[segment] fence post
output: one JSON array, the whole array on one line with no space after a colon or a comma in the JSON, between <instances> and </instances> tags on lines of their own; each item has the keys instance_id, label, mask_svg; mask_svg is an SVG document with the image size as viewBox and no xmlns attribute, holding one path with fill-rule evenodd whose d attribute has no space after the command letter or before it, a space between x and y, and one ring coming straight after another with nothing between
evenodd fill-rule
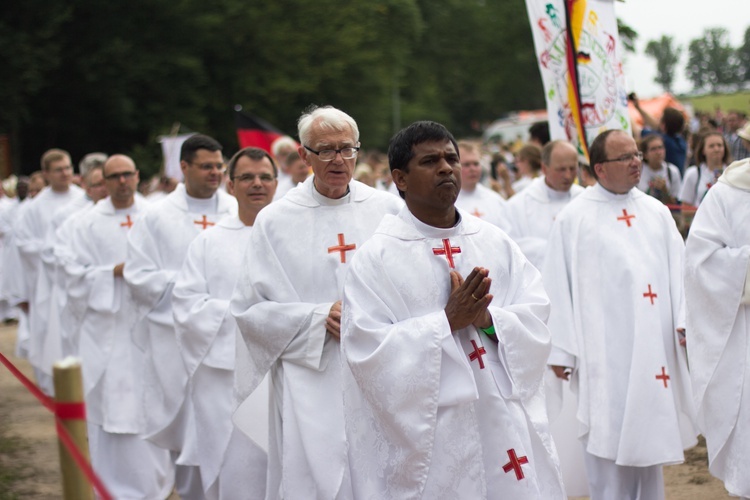
<instances>
[{"instance_id":1,"label":"fence post","mask_svg":"<svg viewBox=\"0 0 750 500\"><path fill-rule=\"evenodd\" d=\"M57 412L60 420L87 461L90 461L85 413L83 409L84 399L80 360L69 357L53 365L53 370L55 394L55 403L63 411ZM93 490L85 475L79 468L66 448L58 437L58 441L63 487L63 499L68 500L93 500Z\"/></svg>"}]
</instances>

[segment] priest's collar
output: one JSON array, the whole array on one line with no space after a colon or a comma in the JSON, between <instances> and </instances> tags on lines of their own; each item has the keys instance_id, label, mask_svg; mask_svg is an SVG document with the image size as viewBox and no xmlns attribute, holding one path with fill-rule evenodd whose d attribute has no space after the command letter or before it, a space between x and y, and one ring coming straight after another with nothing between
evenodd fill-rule
<instances>
[{"instance_id":1,"label":"priest's collar","mask_svg":"<svg viewBox=\"0 0 750 500\"><path fill-rule=\"evenodd\" d=\"M456 221L453 227L447 228L439 228L426 224L418 219L406 208L406 213L419 232L429 238L444 238L456 234L457 230L460 230L463 220L459 211L456 209Z\"/></svg>"},{"instance_id":2,"label":"priest's collar","mask_svg":"<svg viewBox=\"0 0 750 500\"><path fill-rule=\"evenodd\" d=\"M543 179L542 183L543 187L546 192L549 201L554 201L569 200L571 196L570 191L559 191L552 189Z\"/></svg>"},{"instance_id":3,"label":"priest's collar","mask_svg":"<svg viewBox=\"0 0 750 500\"><path fill-rule=\"evenodd\" d=\"M317 190L313 181L312 185L312 189L311 193L314 200L317 201L320 205L329 206L335 206L342 205L350 203L351 199L351 191L348 185L346 193L342 198L334 199L326 197L317 191Z\"/></svg>"},{"instance_id":4,"label":"priest's collar","mask_svg":"<svg viewBox=\"0 0 750 500\"><path fill-rule=\"evenodd\" d=\"M620 200L625 198L630 197L634 189L637 190L636 186L626 193L615 193L604 188L600 183L596 183L592 188L598 194L604 198L608 200Z\"/></svg>"}]
</instances>

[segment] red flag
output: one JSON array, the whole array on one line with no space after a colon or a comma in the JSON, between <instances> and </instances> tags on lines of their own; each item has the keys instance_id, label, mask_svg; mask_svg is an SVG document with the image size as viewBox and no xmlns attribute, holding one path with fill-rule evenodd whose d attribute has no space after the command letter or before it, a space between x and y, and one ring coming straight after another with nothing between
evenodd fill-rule
<instances>
[{"instance_id":1,"label":"red flag","mask_svg":"<svg viewBox=\"0 0 750 500\"><path fill-rule=\"evenodd\" d=\"M270 153L271 151L271 144L277 139L285 134L267 122L259 118L241 111L236 110L235 114L238 140L240 148L251 147L249 146L260 148Z\"/></svg>"}]
</instances>

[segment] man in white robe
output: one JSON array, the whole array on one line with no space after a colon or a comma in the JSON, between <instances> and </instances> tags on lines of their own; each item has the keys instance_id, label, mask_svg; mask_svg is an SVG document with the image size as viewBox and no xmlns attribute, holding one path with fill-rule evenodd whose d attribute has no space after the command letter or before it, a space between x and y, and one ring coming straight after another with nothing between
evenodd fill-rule
<instances>
[{"instance_id":1,"label":"man in white robe","mask_svg":"<svg viewBox=\"0 0 750 500\"><path fill-rule=\"evenodd\" d=\"M569 380L578 398L577 417L592 500L611 499L664 499L662 465L679 463L684 460L683 450L697 443L689 377L680 331L684 327L682 271L684 244L668 209L662 203L637 189L641 167L640 155L632 136L612 129L599 135L590 147L590 166L599 183L578 196L559 213L550 237L543 272L544 282L551 302L550 325L553 349L548 362L558 377Z\"/></svg>"},{"instance_id":2,"label":"man in white robe","mask_svg":"<svg viewBox=\"0 0 750 500\"><path fill-rule=\"evenodd\" d=\"M167 498L174 484L174 473L168 452L141 438L145 417L141 400L143 392L143 355L131 342L130 332L135 321L135 305L122 277L122 272L127 250L127 233L143 211L145 203L134 196L138 182L138 173L132 160L124 155L112 155L105 164L103 173L109 197L81 215L72 230L69 247L75 259L65 261L69 307L80 320L79 351L82 362L91 461L94 469L115 498Z\"/></svg>"},{"instance_id":3,"label":"man in white robe","mask_svg":"<svg viewBox=\"0 0 750 500\"><path fill-rule=\"evenodd\" d=\"M528 187L508 200L505 210L510 226L508 233L518 244L526 256L538 269L542 268L548 237L557 214L574 198L582 192L583 188L575 183L578 173L578 157L576 149L569 142L556 140L546 144L542 151L542 171L544 175L534 179Z\"/></svg>"},{"instance_id":4,"label":"man in white robe","mask_svg":"<svg viewBox=\"0 0 750 500\"><path fill-rule=\"evenodd\" d=\"M204 135L196 134L187 139L181 147L181 166L185 182L162 200L150 206L130 231L124 277L138 307L138 320L133 331L133 340L147 357L144 370L146 423L145 436L161 447L170 450L176 463L176 488L182 498L202 498L203 491L197 466L199 462L193 417L186 387L188 375L178 347L175 333L172 306L172 292L175 278L182 266L189 246L193 239L204 230L215 225L222 218L237 211L236 199L220 188L224 169L220 143Z\"/></svg>"},{"instance_id":5,"label":"man in white robe","mask_svg":"<svg viewBox=\"0 0 750 500\"><path fill-rule=\"evenodd\" d=\"M45 298L39 301L39 307L46 311L45 349L53 360L77 355L77 332L72 325L68 325L64 320L67 300L64 266L75 258L69 246L74 228L83 214L101 200L108 197L101 164L88 166L82 180L85 191L84 196L75 199L57 211L50 224L41 256L44 270L37 280L37 296Z\"/></svg>"},{"instance_id":6,"label":"man in white robe","mask_svg":"<svg viewBox=\"0 0 750 500\"><path fill-rule=\"evenodd\" d=\"M731 495L750 499L750 223L750 158L731 164L704 198L695 216L686 245L685 287L687 320L687 346L698 418L698 425L706 439L710 472L723 481Z\"/></svg>"},{"instance_id":7,"label":"man in white robe","mask_svg":"<svg viewBox=\"0 0 750 500\"><path fill-rule=\"evenodd\" d=\"M246 397L259 386L270 369L270 409L267 498L304 499L351 498L344 426L339 342L341 293L344 278L353 254L371 235L384 214L397 212L403 204L398 198L351 180L360 143L356 121L345 113L332 107L322 107L303 114L299 121L300 155L315 174L280 200L266 207L256 219L231 307L253 362L241 398Z\"/></svg>"},{"instance_id":8,"label":"man in white robe","mask_svg":"<svg viewBox=\"0 0 750 500\"><path fill-rule=\"evenodd\" d=\"M190 378L189 388L195 413L202 482L207 499L265 499L267 453L235 427L232 422L235 357L235 343L239 334L236 321L229 311L230 301L243 261L252 227L258 212L272 201L277 183L275 162L264 150L246 147L233 156L228 165L228 189L238 201L238 215L225 217L215 226L201 233L191 243L182 269L176 279L172 299L177 337L181 353ZM249 422L253 425L268 426L265 422Z\"/></svg>"},{"instance_id":9,"label":"man in white robe","mask_svg":"<svg viewBox=\"0 0 750 500\"><path fill-rule=\"evenodd\" d=\"M462 181L461 190L456 201L455 206L508 232L510 230L510 226L505 209L507 202L497 193L481 184L482 170L480 152L475 144L463 141L458 144L461 153Z\"/></svg>"},{"instance_id":10,"label":"man in white robe","mask_svg":"<svg viewBox=\"0 0 750 500\"><path fill-rule=\"evenodd\" d=\"M29 299L29 284L23 271L23 266L20 251L15 242L15 235L18 222L34 197L46 186L41 172L38 171L27 179L19 178L17 189L20 201L12 210L5 213L3 223L6 239L2 257L2 261L5 268L0 279L0 289L5 300L14 309L18 319L15 353L16 357L28 359L30 337L27 312L15 306ZM26 188L22 187L22 183L27 183ZM27 189L26 194L21 191Z\"/></svg>"},{"instance_id":11,"label":"man in white robe","mask_svg":"<svg viewBox=\"0 0 750 500\"><path fill-rule=\"evenodd\" d=\"M456 142L448 130L434 122L416 122L393 137L389 149L389 162L396 185L405 195L406 207L397 216L386 215L373 236L354 257L344 288L342 350L344 357L344 406L353 487L355 498L565 499L557 458L548 430L542 387L551 340L545 323L550 306L538 272L504 232L453 207L461 185L461 160Z\"/></svg>"},{"instance_id":12,"label":"man in white robe","mask_svg":"<svg viewBox=\"0 0 750 500\"><path fill-rule=\"evenodd\" d=\"M30 337L29 352L29 361L33 365L37 383L42 390L48 394L53 394L52 377L52 364L58 359L53 359L55 352L45 352L45 343L47 328L47 301L49 289L45 287L37 287L38 280L43 277L44 265L42 257L49 228L52 220L58 210L75 199L85 196L83 190L72 183L73 171L70 156L67 152L59 149L50 149L42 157L42 172L48 184L29 205L18 222L15 240L21 254L23 271L29 287L29 296L18 306L23 310L28 312Z\"/></svg>"}]
</instances>

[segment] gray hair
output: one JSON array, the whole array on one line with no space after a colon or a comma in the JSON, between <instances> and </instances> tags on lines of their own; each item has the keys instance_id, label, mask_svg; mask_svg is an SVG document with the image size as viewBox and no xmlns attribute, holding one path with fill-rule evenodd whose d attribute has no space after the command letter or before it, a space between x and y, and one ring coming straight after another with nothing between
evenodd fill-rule
<instances>
[{"instance_id":1,"label":"gray hair","mask_svg":"<svg viewBox=\"0 0 750 500\"><path fill-rule=\"evenodd\" d=\"M290 149L296 152L298 145L294 139L288 136L281 136L272 142L271 147L271 153L275 158L279 158L279 156L282 152L283 149Z\"/></svg>"},{"instance_id":2,"label":"gray hair","mask_svg":"<svg viewBox=\"0 0 750 500\"><path fill-rule=\"evenodd\" d=\"M352 132L355 141L359 142L359 129L354 119L344 112L331 106L320 107L313 105L304 111L298 121L298 132L300 140L303 145L310 145L310 137L313 125L319 126L323 131Z\"/></svg>"},{"instance_id":3,"label":"gray hair","mask_svg":"<svg viewBox=\"0 0 750 500\"><path fill-rule=\"evenodd\" d=\"M84 156L79 163L79 172L84 178L92 168L97 167L102 167L108 158L107 154L99 152L93 152L95 153L90 153Z\"/></svg>"}]
</instances>

